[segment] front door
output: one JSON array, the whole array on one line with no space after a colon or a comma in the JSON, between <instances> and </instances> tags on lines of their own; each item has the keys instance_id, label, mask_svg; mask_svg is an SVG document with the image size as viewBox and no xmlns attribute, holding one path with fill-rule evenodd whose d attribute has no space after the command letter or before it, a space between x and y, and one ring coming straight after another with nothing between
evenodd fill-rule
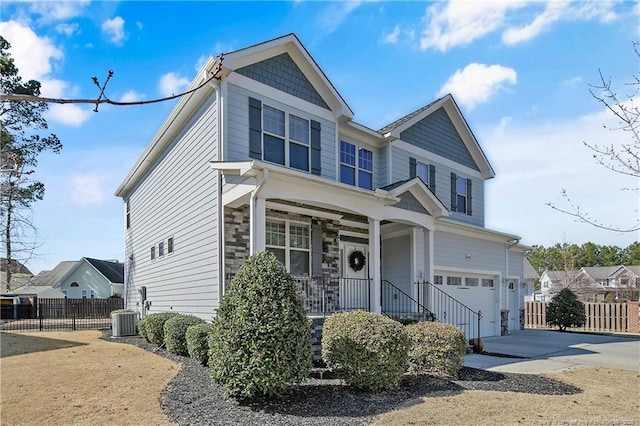
<instances>
[{"instance_id":1,"label":"front door","mask_svg":"<svg viewBox=\"0 0 640 426\"><path fill-rule=\"evenodd\" d=\"M340 306L341 310L369 310L369 285L368 274L368 245L359 243L345 242L341 242L341 256L342 278L340 281Z\"/></svg>"}]
</instances>

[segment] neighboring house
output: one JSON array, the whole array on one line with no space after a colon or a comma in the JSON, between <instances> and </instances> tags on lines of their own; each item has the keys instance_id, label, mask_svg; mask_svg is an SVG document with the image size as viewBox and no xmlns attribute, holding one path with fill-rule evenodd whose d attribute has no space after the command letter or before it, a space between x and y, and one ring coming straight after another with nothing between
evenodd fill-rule
<instances>
[{"instance_id":1,"label":"neighboring house","mask_svg":"<svg viewBox=\"0 0 640 426\"><path fill-rule=\"evenodd\" d=\"M568 271L544 271L541 277L541 293L536 295L536 300L543 301L549 301L561 288L570 287L583 301L590 302L603 301L607 294L611 293L615 299L622 298L630 300L637 300L640 289L640 266L633 266L617 265L602 267L585 267Z\"/></svg>"},{"instance_id":2,"label":"neighboring house","mask_svg":"<svg viewBox=\"0 0 640 426\"><path fill-rule=\"evenodd\" d=\"M530 248L520 244L517 236L485 228L485 181L494 177L494 171L451 95L445 96L377 131L353 121L353 112L294 34L225 54L219 81L211 78L218 62L209 57L189 88L202 87L182 97L115 193L124 199L125 245L125 296L127 308L150 312L175 311L212 319L224 294L226 283L250 254L266 250L273 252L296 278L310 315L324 315L340 309L364 309L385 313L401 300L417 299L441 320L451 318L451 311L435 304L431 296L440 290L482 314L481 335L490 336L519 327L524 292L524 252ZM434 285L421 293L423 280Z\"/></svg>"},{"instance_id":3,"label":"neighboring house","mask_svg":"<svg viewBox=\"0 0 640 426\"><path fill-rule=\"evenodd\" d=\"M50 286L58 289L63 292L64 296L70 298L107 298L115 294L124 295L124 264L116 261L95 259L84 257L78 261L61 261L52 271L43 271L31 279L31 285Z\"/></svg>"},{"instance_id":4,"label":"neighboring house","mask_svg":"<svg viewBox=\"0 0 640 426\"><path fill-rule=\"evenodd\" d=\"M11 291L16 288L26 285L33 275L25 265L15 260L13 260L9 263L6 258L0 258L0 283L1 289L0 293L4 294ZM11 278L11 282L7 284L7 273L9 266L10 263Z\"/></svg>"},{"instance_id":5,"label":"neighboring house","mask_svg":"<svg viewBox=\"0 0 640 426\"><path fill-rule=\"evenodd\" d=\"M92 299L97 298L107 298L116 294L123 295L124 291L124 264L116 261L100 260L83 257L70 268L65 275L59 279L56 285L68 298L88 298Z\"/></svg>"}]
</instances>

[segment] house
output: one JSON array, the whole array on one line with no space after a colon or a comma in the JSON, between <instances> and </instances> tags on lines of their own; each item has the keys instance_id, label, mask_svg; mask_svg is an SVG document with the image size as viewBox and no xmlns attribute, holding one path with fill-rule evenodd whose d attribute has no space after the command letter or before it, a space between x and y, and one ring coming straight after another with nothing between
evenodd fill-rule
<instances>
[{"instance_id":1,"label":"house","mask_svg":"<svg viewBox=\"0 0 640 426\"><path fill-rule=\"evenodd\" d=\"M70 268L65 275L57 281L56 286L69 298L107 298L116 295L122 295L124 292L124 264L116 261L106 260L100 260L91 258L83 257Z\"/></svg>"},{"instance_id":2,"label":"house","mask_svg":"<svg viewBox=\"0 0 640 426\"><path fill-rule=\"evenodd\" d=\"M101 260L84 257L78 261L62 261L51 271L43 271L32 279L32 285L49 286L59 289L67 298L106 298L116 295L124 295L124 264L113 260Z\"/></svg>"},{"instance_id":3,"label":"house","mask_svg":"<svg viewBox=\"0 0 640 426\"><path fill-rule=\"evenodd\" d=\"M631 300L638 300L638 294L640 290L640 266L614 265L616 266L590 267L584 267L567 271L544 271L541 277L541 292L537 294L535 300L542 301L549 301L561 288L568 287L577 294L580 299L586 302L594 302L603 301L608 293L612 294L615 299L620 298Z\"/></svg>"},{"instance_id":4,"label":"house","mask_svg":"<svg viewBox=\"0 0 640 426\"><path fill-rule=\"evenodd\" d=\"M491 336L519 328L524 289L523 254L529 247L519 244L519 237L485 228L485 182L496 175L452 96L447 95L376 131L356 122L350 108L296 36L292 34L225 54L222 60L210 57L191 84L192 92L182 97L116 191L124 202L125 246L125 299L127 308L147 312L176 311L211 319L224 295L226 283L250 254L270 250L295 277L310 316L320 318L338 310L363 309L397 316L413 312L432 313L438 320L453 322L456 311L467 309L463 323L475 325L480 310L480 335Z\"/></svg>"},{"instance_id":5,"label":"house","mask_svg":"<svg viewBox=\"0 0 640 426\"><path fill-rule=\"evenodd\" d=\"M33 275L25 265L16 260L12 259L9 263L6 258L0 258L0 273L1 293L6 293L11 291L28 283ZM11 282L7 284L7 272L10 265L11 271Z\"/></svg>"}]
</instances>

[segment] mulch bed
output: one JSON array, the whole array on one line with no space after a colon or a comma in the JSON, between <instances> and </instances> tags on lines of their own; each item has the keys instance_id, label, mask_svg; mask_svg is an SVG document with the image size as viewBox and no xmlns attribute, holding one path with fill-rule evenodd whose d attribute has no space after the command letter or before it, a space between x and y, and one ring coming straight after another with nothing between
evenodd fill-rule
<instances>
[{"instance_id":1,"label":"mulch bed","mask_svg":"<svg viewBox=\"0 0 640 426\"><path fill-rule=\"evenodd\" d=\"M334 378L319 378L318 374L294 388L289 396L277 401L240 401L226 396L220 388L211 382L208 368L189 358L175 355L146 341L139 336L112 338L108 330L102 337L106 340L134 345L180 363L182 368L161 397L163 408L168 417L180 425L364 425L372 422L377 415L397 409L419 403L421 398L433 396L454 395L469 390L512 392L549 395L566 395L582 392L578 388L555 380L535 375L495 372L463 367L456 378L439 377L431 375L406 375L398 390L379 394L364 393L347 387L341 380Z\"/></svg>"}]
</instances>

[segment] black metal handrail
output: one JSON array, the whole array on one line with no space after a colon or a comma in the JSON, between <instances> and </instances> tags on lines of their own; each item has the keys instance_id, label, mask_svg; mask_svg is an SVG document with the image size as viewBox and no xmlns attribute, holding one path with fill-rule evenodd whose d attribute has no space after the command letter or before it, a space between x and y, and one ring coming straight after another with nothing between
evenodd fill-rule
<instances>
[{"instance_id":1,"label":"black metal handrail","mask_svg":"<svg viewBox=\"0 0 640 426\"><path fill-rule=\"evenodd\" d=\"M381 302L383 314L395 319L402 320L431 321L436 321L437 319L433 312L389 281L387 280L382 280L381 297Z\"/></svg>"},{"instance_id":2,"label":"black metal handrail","mask_svg":"<svg viewBox=\"0 0 640 426\"><path fill-rule=\"evenodd\" d=\"M444 291L437 286L427 281L416 282L417 287L418 299L428 306L438 319L438 321L456 326L463 331L467 339L480 338L480 321L482 317L481 310L475 311L466 305Z\"/></svg>"}]
</instances>

